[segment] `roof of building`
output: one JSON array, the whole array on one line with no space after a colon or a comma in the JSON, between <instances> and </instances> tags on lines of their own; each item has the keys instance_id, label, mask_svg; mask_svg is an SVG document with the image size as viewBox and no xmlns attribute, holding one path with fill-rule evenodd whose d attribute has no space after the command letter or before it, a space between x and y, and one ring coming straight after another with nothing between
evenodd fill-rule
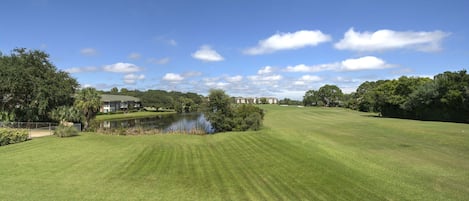
<instances>
[{"instance_id":1,"label":"roof of building","mask_svg":"<svg viewBox=\"0 0 469 201\"><path fill-rule=\"evenodd\" d=\"M118 95L102 94L101 96L101 100L104 102L125 102L129 101L140 102L140 99L135 97L123 95Z\"/></svg>"}]
</instances>

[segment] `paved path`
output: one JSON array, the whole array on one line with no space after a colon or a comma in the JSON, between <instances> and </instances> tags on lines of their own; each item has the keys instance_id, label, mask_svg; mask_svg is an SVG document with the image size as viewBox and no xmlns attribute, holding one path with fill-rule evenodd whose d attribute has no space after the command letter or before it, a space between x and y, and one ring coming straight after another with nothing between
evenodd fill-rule
<instances>
[{"instance_id":1,"label":"paved path","mask_svg":"<svg viewBox=\"0 0 469 201\"><path fill-rule=\"evenodd\" d=\"M34 138L48 136L53 135L53 131L47 130L37 129L33 129L31 130L30 131L30 138Z\"/></svg>"}]
</instances>

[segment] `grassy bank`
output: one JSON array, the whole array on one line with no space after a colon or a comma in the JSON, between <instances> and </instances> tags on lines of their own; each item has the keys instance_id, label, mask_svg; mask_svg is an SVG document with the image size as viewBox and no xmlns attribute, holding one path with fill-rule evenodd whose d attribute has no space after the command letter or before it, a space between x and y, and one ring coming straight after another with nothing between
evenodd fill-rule
<instances>
[{"instance_id":1,"label":"grassy bank","mask_svg":"<svg viewBox=\"0 0 469 201\"><path fill-rule=\"evenodd\" d=\"M334 108L307 108L266 106L265 128L259 132L227 133L204 136L175 135L137 136L132 137L109 136L86 133L78 137L69 138L45 137L18 144L0 147L0 197L4 200L467 200L469 193L469 124L461 124L377 118L369 114Z\"/></svg>"},{"instance_id":2,"label":"grassy bank","mask_svg":"<svg viewBox=\"0 0 469 201\"><path fill-rule=\"evenodd\" d=\"M114 120L132 119L135 118L152 117L161 115L174 114L176 113L174 112L131 112L133 113L115 114L106 114L98 115L96 118L97 121Z\"/></svg>"}]
</instances>

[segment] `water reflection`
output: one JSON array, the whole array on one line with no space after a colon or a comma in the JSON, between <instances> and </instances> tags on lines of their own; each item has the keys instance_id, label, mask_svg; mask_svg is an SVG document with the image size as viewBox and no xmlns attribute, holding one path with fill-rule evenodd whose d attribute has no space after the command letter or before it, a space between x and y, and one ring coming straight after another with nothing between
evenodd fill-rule
<instances>
[{"instance_id":1,"label":"water reflection","mask_svg":"<svg viewBox=\"0 0 469 201\"><path fill-rule=\"evenodd\" d=\"M99 127L108 129L131 128L155 129L160 130L167 133L170 132L178 132L189 133L195 130L201 130L207 133L213 133L213 129L210 123L206 119L202 113L190 113L186 114L179 114L161 115L153 117L131 119L106 121L99 122Z\"/></svg>"}]
</instances>

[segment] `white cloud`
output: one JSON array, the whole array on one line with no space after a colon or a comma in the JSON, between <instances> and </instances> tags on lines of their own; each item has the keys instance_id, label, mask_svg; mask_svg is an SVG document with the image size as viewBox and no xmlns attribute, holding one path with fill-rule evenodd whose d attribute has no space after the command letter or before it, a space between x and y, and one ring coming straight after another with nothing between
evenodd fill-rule
<instances>
[{"instance_id":1,"label":"white cloud","mask_svg":"<svg viewBox=\"0 0 469 201\"><path fill-rule=\"evenodd\" d=\"M223 61L224 59L223 57L209 46L207 45L203 45L195 52L192 55L193 58L207 62L214 62Z\"/></svg>"},{"instance_id":2,"label":"white cloud","mask_svg":"<svg viewBox=\"0 0 469 201\"><path fill-rule=\"evenodd\" d=\"M302 64L297 65L293 66L289 66L284 69L284 71L289 72L319 72L324 71L335 70L341 65L338 63L332 63L328 64L321 64L317 65L309 66Z\"/></svg>"},{"instance_id":3,"label":"white cloud","mask_svg":"<svg viewBox=\"0 0 469 201\"><path fill-rule=\"evenodd\" d=\"M98 68L93 66L88 66L90 67L75 67L63 70L66 72L71 73L78 73L89 72L93 72L98 71Z\"/></svg>"},{"instance_id":4,"label":"white cloud","mask_svg":"<svg viewBox=\"0 0 469 201\"><path fill-rule=\"evenodd\" d=\"M249 48L244 51L245 54L252 55L266 54L281 50L297 49L302 48L308 46L316 46L321 43L331 41L331 36L324 34L318 30L302 30L292 33L278 33L273 35L266 39L259 41L257 46Z\"/></svg>"},{"instance_id":5,"label":"white cloud","mask_svg":"<svg viewBox=\"0 0 469 201\"><path fill-rule=\"evenodd\" d=\"M123 63L119 62L121 63L110 64L112 65L107 65L103 67L103 70L108 72L123 73L129 73L138 72L142 70L142 68L130 63Z\"/></svg>"},{"instance_id":6,"label":"white cloud","mask_svg":"<svg viewBox=\"0 0 469 201\"><path fill-rule=\"evenodd\" d=\"M171 73L166 73L163 78L163 80L173 82L178 82L184 80L185 78L179 74Z\"/></svg>"},{"instance_id":7,"label":"white cloud","mask_svg":"<svg viewBox=\"0 0 469 201\"><path fill-rule=\"evenodd\" d=\"M236 76L228 77L225 78L225 80L232 83L235 82L239 82L243 80L243 76L239 75Z\"/></svg>"},{"instance_id":8,"label":"white cloud","mask_svg":"<svg viewBox=\"0 0 469 201\"><path fill-rule=\"evenodd\" d=\"M303 85L307 85L309 83L313 82L317 82L323 80L321 77L313 75L304 75L297 80L293 82L293 85L299 85L299 86Z\"/></svg>"},{"instance_id":9,"label":"white cloud","mask_svg":"<svg viewBox=\"0 0 469 201\"><path fill-rule=\"evenodd\" d=\"M137 80L144 80L145 78L146 77L142 74L138 75L132 74L128 74L124 76L124 83L129 84L135 84Z\"/></svg>"},{"instance_id":10,"label":"white cloud","mask_svg":"<svg viewBox=\"0 0 469 201\"><path fill-rule=\"evenodd\" d=\"M322 79L321 77L313 75L304 75L298 80L309 82L314 82L321 81Z\"/></svg>"},{"instance_id":11,"label":"white cloud","mask_svg":"<svg viewBox=\"0 0 469 201\"><path fill-rule=\"evenodd\" d=\"M382 69L392 67L392 65L386 64L387 63L383 60L379 58L372 56L366 56L361 58L353 59L348 59L341 62L341 70L346 71L352 71L367 70Z\"/></svg>"},{"instance_id":12,"label":"white cloud","mask_svg":"<svg viewBox=\"0 0 469 201\"><path fill-rule=\"evenodd\" d=\"M306 85L306 82L301 80L296 80L298 81L294 81L293 84L294 85Z\"/></svg>"},{"instance_id":13,"label":"white cloud","mask_svg":"<svg viewBox=\"0 0 469 201\"><path fill-rule=\"evenodd\" d=\"M266 66L262 68L263 69L258 70L258 74L268 74L272 73L274 69L272 69L274 68L270 66Z\"/></svg>"},{"instance_id":14,"label":"white cloud","mask_svg":"<svg viewBox=\"0 0 469 201\"><path fill-rule=\"evenodd\" d=\"M259 75L256 75L252 76L248 76L248 80L249 79L253 81L278 81L282 79L283 77L280 75L273 75L265 76Z\"/></svg>"},{"instance_id":15,"label":"white cloud","mask_svg":"<svg viewBox=\"0 0 469 201\"><path fill-rule=\"evenodd\" d=\"M158 59L154 58L151 58L147 60L150 63L161 65L166 64L170 62L170 58L169 57L165 57L163 58Z\"/></svg>"},{"instance_id":16,"label":"white cloud","mask_svg":"<svg viewBox=\"0 0 469 201\"><path fill-rule=\"evenodd\" d=\"M205 85L211 88L224 88L230 85L228 84L230 83L222 82L206 82Z\"/></svg>"},{"instance_id":17,"label":"white cloud","mask_svg":"<svg viewBox=\"0 0 469 201\"><path fill-rule=\"evenodd\" d=\"M411 31L401 32L385 29L374 32L355 32L353 28L350 28L344 35L343 39L334 45L336 49L342 50L365 51L380 51L403 48L410 49L414 49L420 51L437 51L441 49L441 41L450 34L442 31L422 32L415 32Z\"/></svg>"},{"instance_id":18,"label":"white cloud","mask_svg":"<svg viewBox=\"0 0 469 201\"><path fill-rule=\"evenodd\" d=\"M191 71L187 72L185 72L182 76L185 78L194 77L201 76L202 74L201 72Z\"/></svg>"},{"instance_id":19,"label":"white cloud","mask_svg":"<svg viewBox=\"0 0 469 201\"><path fill-rule=\"evenodd\" d=\"M84 48L80 50L80 53L85 56L95 56L99 53L98 52L96 49L92 48Z\"/></svg>"},{"instance_id":20,"label":"white cloud","mask_svg":"<svg viewBox=\"0 0 469 201\"><path fill-rule=\"evenodd\" d=\"M343 61L326 64L322 64L309 66L302 64L291 66L286 67L283 71L288 72L306 72L313 73L311 72L334 71L351 71L368 70L372 70L388 68L394 67L395 65L388 64L383 60L379 58L372 56L367 56L354 59L347 59Z\"/></svg>"},{"instance_id":21,"label":"white cloud","mask_svg":"<svg viewBox=\"0 0 469 201\"><path fill-rule=\"evenodd\" d=\"M129 54L128 58L130 59L137 60L141 58L141 54L134 52L130 54Z\"/></svg>"}]
</instances>

